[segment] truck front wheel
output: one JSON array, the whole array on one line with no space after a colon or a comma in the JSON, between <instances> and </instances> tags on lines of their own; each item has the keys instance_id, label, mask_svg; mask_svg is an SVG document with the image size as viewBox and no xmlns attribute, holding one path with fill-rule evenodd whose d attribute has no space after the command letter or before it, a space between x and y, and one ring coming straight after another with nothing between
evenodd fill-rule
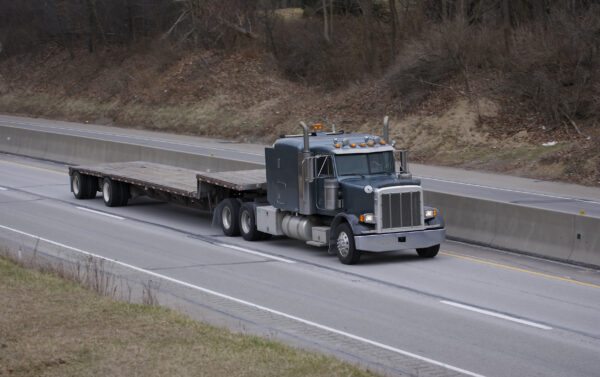
<instances>
[{"instance_id":1,"label":"truck front wheel","mask_svg":"<svg viewBox=\"0 0 600 377\"><path fill-rule=\"evenodd\" d=\"M344 264L354 264L358 262L360 258L360 253L355 247L354 238L352 230L347 223L340 223L336 228L336 237L335 235L336 243L336 249L339 260Z\"/></svg>"},{"instance_id":2,"label":"truck front wheel","mask_svg":"<svg viewBox=\"0 0 600 377\"><path fill-rule=\"evenodd\" d=\"M425 248L420 248L416 249L417 252L420 258L431 258L435 257L438 253L440 248L440 244Z\"/></svg>"},{"instance_id":3,"label":"truck front wheel","mask_svg":"<svg viewBox=\"0 0 600 377\"><path fill-rule=\"evenodd\" d=\"M240 235L239 224L238 220L239 216L240 204L236 199L228 198L222 202L220 215L221 221L221 226L224 234L228 236L236 236Z\"/></svg>"}]
</instances>

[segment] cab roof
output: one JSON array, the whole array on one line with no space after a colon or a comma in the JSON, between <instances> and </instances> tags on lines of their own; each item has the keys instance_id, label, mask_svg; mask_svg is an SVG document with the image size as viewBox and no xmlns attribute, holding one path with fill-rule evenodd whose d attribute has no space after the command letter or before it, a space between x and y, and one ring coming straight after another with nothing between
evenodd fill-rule
<instances>
[{"instance_id":1,"label":"cab roof","mask_svg":"<svg viewBox=\"0 0 600 377\"><path fill-rule=\"evenodd\" d=\"M376 143L375 139L380 137L375 135L362 133L348 134L339 133L333 134L329 134L318 131L309 134L309 146L310 152L318 154L341 154L370 153L395 150L391 145ZM284 146L296 149L300 152L304 149L304 141L302 135L295 135L291 136L284 136L276 141L274 146ZM370 141L374 144L372 146L368 145ZM343 142L348 139L347 145Z\"/></svg>"}]
</instances>

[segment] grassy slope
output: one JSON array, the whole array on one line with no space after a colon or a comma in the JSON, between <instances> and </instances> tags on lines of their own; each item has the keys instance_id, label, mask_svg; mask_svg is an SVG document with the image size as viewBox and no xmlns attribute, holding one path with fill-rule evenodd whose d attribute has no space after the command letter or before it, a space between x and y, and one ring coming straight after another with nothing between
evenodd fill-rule
<instances>
[{"instance_id":1,"label":"grassy slope","mask_svg":"<svg viewBox=\"0 0 600 377\"><path fill-rule=\"evenodd\" d=\"M226 330L209 327L170 310L159 307L124 303L97 294L55 276L21 268L6 259L0 258L0 359L0 375L37 376L97 376L101 375L122 376L366 376L373 375L331 358L299 350L274 342L255 337L233 334Z\"/></svg>"}]
</instances>

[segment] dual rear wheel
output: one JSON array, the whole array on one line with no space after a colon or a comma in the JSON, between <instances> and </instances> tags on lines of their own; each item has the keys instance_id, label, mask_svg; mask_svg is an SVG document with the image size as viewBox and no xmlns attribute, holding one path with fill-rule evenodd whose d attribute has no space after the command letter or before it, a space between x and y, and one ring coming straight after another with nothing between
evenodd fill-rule
<instances>
[{"instance_id":1,"label":"dual rear wheel","mask_svg":"<svg viewBox=\"0 0 600 377\"><path fill-rule=\"evenodd\" d=\"M125 206L130 198L129 187L127 183L112 180L109 178L104 178L102 185L102 196L105 204L110 207L121 206Z\"/></svg>"},{"instance_id":2,"label":"dual rear wheel","mask_svg":"<svg viewBox=\"0 0 600 377\"><path fill-rule=\"evenodd\" d=\"M240 203L237 199L229 198L223 201L219 214L221 218L221 226L224 234L228 236L237 236L241 235L246 241L255 241L265 239L270 236L266 233L262 232L257 229L256 222L256 215L255 206L250 202Z\"/></svg>"},{"instance_id":3,"label":"dual rear wheel","mask_svg":"<svg viewBox=\"0 0 600 377\"><path fill-rule=\"evenodd\" d=\"M80 174L79 172L76 172L71 175L71 189L74 195L78 199L90 199L95 198L97 191L97 178L92 176Z\"/></svg>"}]
</instances>

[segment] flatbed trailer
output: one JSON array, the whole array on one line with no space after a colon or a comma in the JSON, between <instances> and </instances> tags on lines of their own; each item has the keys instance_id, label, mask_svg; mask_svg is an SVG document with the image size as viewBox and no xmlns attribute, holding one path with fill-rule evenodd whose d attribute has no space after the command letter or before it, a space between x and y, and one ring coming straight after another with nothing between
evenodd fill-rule
<instances>
[{"instance_id":1,"label":"flatbed trailer","mask_svg":"<svg viewBox=\"0 0 600 377\"><path fill-rule=\"evenodd\" d=\"M203 172L154 163L139 161L128 162L109 163L86 166L69 166L69 173L71 180L71 190L75 196L81 199L92 198L96 196L96 192L100 191L106 204L110 206L119 206L126 205L129 199L141 196L148 196L155 199L177 203L212 211L220 201L226 198L234 197L246 199L266 194L266 178L264 169L217 172Z\"/></svg>"}]
</instances>

